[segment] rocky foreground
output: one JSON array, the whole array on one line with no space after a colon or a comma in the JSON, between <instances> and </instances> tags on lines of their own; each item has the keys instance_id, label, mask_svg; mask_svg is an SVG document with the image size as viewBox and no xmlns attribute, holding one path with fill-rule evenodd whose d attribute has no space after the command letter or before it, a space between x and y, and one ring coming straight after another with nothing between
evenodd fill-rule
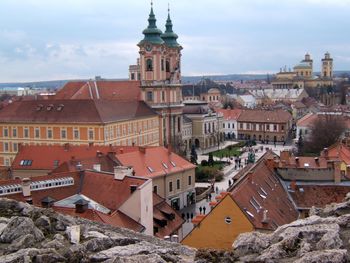
<instances>
[{"instance_id":1,"label":"rocky foreground","mask_svg":"<svg viewBox=\"0 0 350 263\"><path fill-rule=\"evenodd\" d=\"M13 262L41 262L45 263L56 262L85 262L131 263L193 262L201 263L214 262L269 262L273 263L306 262L322 263L327 262L350 262L350 194L344 203L331 205L321 210L312 209L310 218L296 221L290 224L279 227L275 232L268 234L256 232L243 234L234 242L232 251L197 250L124 229L116 228L82 219L59 214L50 209L37 208L27 204L7 199L0 199L0 262L4 263Z\"/></svg>"},{"instance_id":2,"label":"rocky foreground","mask_svg":"<svg viewBox=\"0 0 350 263\"><path fill-rule=\"evenodd\" d=\"M176 243L166 242L162 240L124 229L116 228L82 219L63 215L56 213L51 209L43 209L34 207L27 204L7 199L0 199L0 263L17 262L40 262L44 263L63 262L96 262L135 263L140 262L144 263L153 262L161 263L166 262L194 262L195 254L195 250ZM76 233L78 233L79 243L72 244L77 238ZM71 231L78 226L79 231Z\"/></svg>"}]
</instances>

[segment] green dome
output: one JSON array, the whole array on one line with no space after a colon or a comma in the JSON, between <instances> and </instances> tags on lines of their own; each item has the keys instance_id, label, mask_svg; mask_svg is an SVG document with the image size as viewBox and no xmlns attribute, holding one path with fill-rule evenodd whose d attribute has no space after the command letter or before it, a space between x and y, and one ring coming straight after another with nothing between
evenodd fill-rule
<instances>
[{"instance_id":1,"label":"green dome","mask_svg":"<svg viewBox=\"0 0 350 263\"><path fill-rule=\"evenodd\" d=\"M149 24L147 28L141 32L144 34L144 38L139 44L149 43L154 44L164 44L164 42L162 38L161 39L162 31L156 27L156 19L153 11L153 7L152 5L151 10L148 20Z\"/></svg>"},{"instance_id":2,"label":"green dome","mask_svg":"<svg viewBox=\"0 0 350 263\"><path fill-rule=\"evenodd\" d=\"M173 32L173 26L172 22L170 18L170 13L168 13L168 17L166 23L166 31L161 36L161 37L164 41L167 46L172 47L180 47L180 46L177 41L178 35Z\"/></svg>"}]
</instances>

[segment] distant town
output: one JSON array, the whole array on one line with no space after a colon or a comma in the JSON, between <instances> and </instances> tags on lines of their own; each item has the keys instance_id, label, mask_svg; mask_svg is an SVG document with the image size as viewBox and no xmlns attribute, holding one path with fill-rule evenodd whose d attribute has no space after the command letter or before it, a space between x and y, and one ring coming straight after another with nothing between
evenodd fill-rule
<instances>
[{"instance_id":1,"label":"distant town","mask_svg":"<svg viewBox=\"0 0 350 263\"><path fill-rule=\"evenodd\" d=\"M281 67L273 74L252 75L236 74L221 76L201 76L183 77L181 69L182 47L174 30L170 10L163 30L157 27L155 13L151 6L146 28L135 42L139 49L139 56L135 64L125 68L126 79L106 79L101 76L93 76L89 79L0 84L0 196L28 203L37 207L50 208L59 213L127 229L199 249L231 250L234 242L240 234L253 231L269 233L288 223L309 217L311 210L342 201L350 189L350 71L333 71L337 60L325 49L323 57L313 57L311 53L300 54L291 68ZM320 61L321 68L314 68L314 60Z\"/></svg>"}]
</instances>

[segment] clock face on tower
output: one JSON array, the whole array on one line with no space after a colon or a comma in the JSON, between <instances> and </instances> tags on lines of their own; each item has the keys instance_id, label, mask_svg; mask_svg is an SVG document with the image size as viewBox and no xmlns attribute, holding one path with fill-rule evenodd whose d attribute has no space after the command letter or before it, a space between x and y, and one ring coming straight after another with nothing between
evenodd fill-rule
<instances>
[{"instance_id":1,"label":"clock face on tower","mask_svg":"<svg viewBox=\"0 0 350 263\"><path fill-rule=\"evenodd\" d=\"M152 50L152 45L148 44L145 46L146 51L148 51L148 52Z\"/></svg>"}]
</instances>

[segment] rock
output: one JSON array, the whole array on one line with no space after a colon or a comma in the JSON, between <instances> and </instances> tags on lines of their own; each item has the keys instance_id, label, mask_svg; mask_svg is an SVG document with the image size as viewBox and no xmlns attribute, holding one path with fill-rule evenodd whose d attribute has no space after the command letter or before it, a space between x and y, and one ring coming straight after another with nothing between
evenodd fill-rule
<instances>
[{"instance_id":1,"label":"rock","mask_svg":"<svg viewBox=\"0 0 350 263\"><path fill-rule=\"evenodd\" d=\"M347 250L343 249L336 249L332 250L315 251L307 253L302 257L301 258L296 260L295 263L331 263L329 262L336 263L344 263L349 262L349 258L347 252Z\"/></svg>"},{"instance_id":2,"label":"rock","mask_svg":"<svg viewBox=\"0 0 350 263\"><path fill-rule=\"evenodd\" d=\"M150 255L138 255L129 257L119 258L115 258L109 261L105 261L106 263L110 262L117 263L163 263L174 262L172 261L166 261L160 256L156 254L152 255L152 254Z\"/></svg>"},{"instance_id":3,"label":"rock","mask_svg":"<svg viewBox=\"0 0 350 263\"><path fill-rule=\"evenodd\" d=\"M95 238L84 243L85 246L87 250L92 252L96 252L104 250L111 248L114 244L113 240L107 237L105 238Z\"/></svg>"},{"instance_id":4,"label":"rock","mask_svg":"<svg viewBox=\"0 0 350 263\"><path fill-rule=\"evenodd\" d=\"M50 220L47 216L43 215L41 216L35 221L35 225L41 230L45 232L46 231L50 231L51 229L51 224Z\"/></svg>"},{"instance_id":5,"label":"rock","mask_svg":"<svg viewBox=\"0 0 350 263\"><path fill-rule=\"evenodd\" d=\"M64 262L65 259L58 254L55 250L50 249L46 249L26 248L28 249L23 249L19 250L14 253L6 255L0 256L0 262L3 263L26 262L36 262L45 263Z\"/></svg>"},{"instance_id":6,"label":"rock","mask_svg":"<svg viewBox=\"0 0 350 263\"><path fill-rule=\"evenodd\" d=\"M97 231L88 231L88 232L83 234L83 235L85 239L92 238L108 238L108 236Z\"/></svg>"},{"instance_id":7,"label":"rock","mask_svg":"<svg viewBox=\"0 0 350 263\"><path fill-rule=\"evenodd\" d=\"M240 256L245 255L248 253L259 253L270 245L271 239L272 238L268 235L257 232L253 232L255 233L244 233L239 236L233 244L233 249L235 250L236 254Z\"/></svg>"},{"instance_id":8,"label":"rock","mask_svg":"<svg viewBox=\"0 0 350 263\"><path fill-rule=\"evenodd\" d=\"M16 251L20 249L32 247L35 242L36 242L35 237L31 234L27 234L25 235L20 237L16 239L8 246L7 251L14 252L12 251Z\"/></svg>"},{"instance_id":9,"label":"rock","mask_svg":"<svg viewBox=\"0 0 350 263\"><path fill-rule=\"evenodd\" d=\"M7 225L3 230L0 236L0 241L6 243L10 243L14 240L23 236L24 235L29 234L33 235L35 243L36 242L41 241L45 238L44 237L43 233L36 227L31 219L26 217L19 217L18 216L11 218L11 219Z\"/></svg>"}]
</instances>

